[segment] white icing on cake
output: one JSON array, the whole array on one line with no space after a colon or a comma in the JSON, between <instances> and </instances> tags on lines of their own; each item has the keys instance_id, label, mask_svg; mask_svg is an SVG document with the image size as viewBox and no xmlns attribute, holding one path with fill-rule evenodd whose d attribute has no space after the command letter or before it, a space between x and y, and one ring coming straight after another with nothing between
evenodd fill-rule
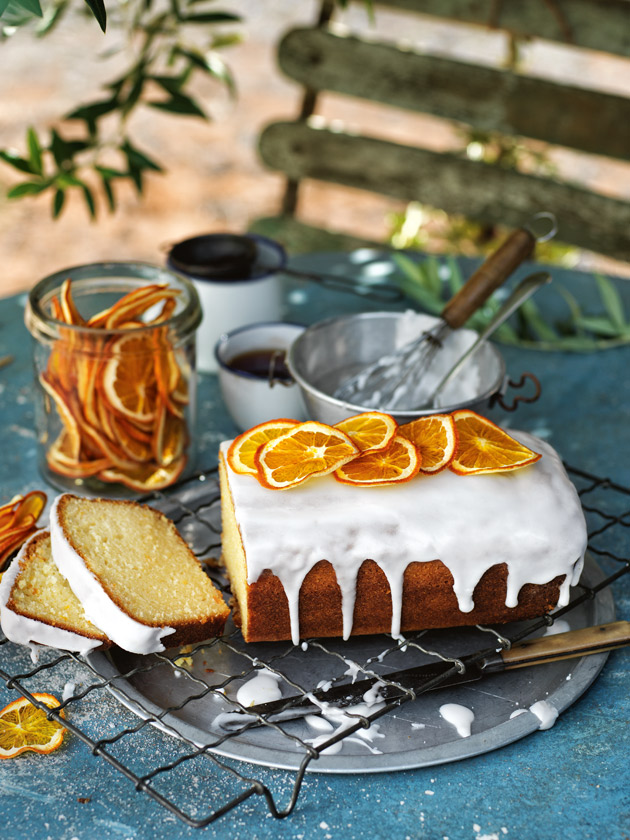
<instances>
[{"instance_id":1,"label":"white icing on cake","mask_svg":"<svg viewBox=\"0 0 630 840\"><path fill-rule=\"evenodd\" d=\"M51 546L53 559L62 575L66 578L73 591L82 604L87 618L98 627L118 646L128 651L139 654L147 654L166 650L160 639L175 632L174 628L147 625L136 620L115 604L109 596L96 576L88 569L79 553L73 548L65 534L58 517L58 505L63 496L59 496L53 504L50 515Z\"/></svg>"},{"instance_id":2,"label":"white icing on cake","mask_svg":"<svg viewBox=\"0 0 630 840\"><path fill-rule=\"evenodd\" d=\"M254 583L267 568L281 580L288 598L293 642L299 642L298 599L302 581L320 559L332 563L341 589L344 639L352 630L356 580L359 568L367 558L377 562L387 577L392 591L392 636L400 635L403 573L409 563L440 559L451 572L460 611L469 613L473 608L473 590L485 572L494 565L506 562L508 569L506 606L515 607L523 584L546 584L561 574L567 576L561 587L559 606L568 604L570 586L580 578L587 538L585 522L579 498L555 450L546 443L523 432L509 433L544 456L535 464L505 473L461 477L447 470L432 476L421 476L409 482L382 487L354 487L339 483L329 475L283 491L266 489L252 476L238 475L226 464L237 520L246 554L248 583ZM230 443L221 444L224 458Z\"/></svg>"},{"instance_id":3,"label":"white icing on cake","mask_svg":"<svg viewBox=\"0 0 630 840\"><path fill-rule=\"evenodd\" d=\"M25 543L4 574L0 583L0 624L5 635L10 641L24 645L37 644L64 650L75 651L85 654L102 644L101 640L84 636L17 613L12 610L7 606L16 579L20 570L20 563L30 544L42 532L38 531Z\"/></svg>"}]
</instances>

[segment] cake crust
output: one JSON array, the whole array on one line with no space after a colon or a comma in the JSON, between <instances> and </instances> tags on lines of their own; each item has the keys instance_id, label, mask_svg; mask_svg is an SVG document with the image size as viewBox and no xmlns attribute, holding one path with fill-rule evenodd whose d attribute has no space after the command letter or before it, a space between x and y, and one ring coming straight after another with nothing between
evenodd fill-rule
<instances>
[{"instance_id":1,"label":"cake crust","mask_svg":"<svg viewBox=\"0 0 630 840\"><path fill-rule=\"evenodd\" d=\"M554 608L557 604L563 575L543 585L527 584L520 590L518 607L506 608L507 570L506 564L496 564L484 574L474 590L475 607L468 613L460 612L452 586L452 575L440 560L425 563L411 563L404 572L401 632L481 624L499 624L534 618ZM341 593L332 564L320 560L306 576L300 590L299 609L300 632L302 637L339 637L343 635ZM248 586L246 607L248 615L246 642L291 640L291 628L288 599L279 578L268 569L256 581ZM384 573L373 560L365 560L358 573L352 635L382 634L390 632L392 618L391 591ZM239 627L242 622L240 610L234 609L232 617Z\"/></svg>"}]
</instances>

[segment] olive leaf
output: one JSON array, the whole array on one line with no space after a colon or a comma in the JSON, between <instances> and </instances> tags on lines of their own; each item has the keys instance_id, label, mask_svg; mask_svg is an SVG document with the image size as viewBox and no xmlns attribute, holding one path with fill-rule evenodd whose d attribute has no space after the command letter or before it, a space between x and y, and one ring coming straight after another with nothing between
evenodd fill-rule
<instances>
[{"instance_id":1,"label":"olive leaf","mask_svg":"<svg viewBox=\"0 0 630 840\"><path fill-rule=\"evenodd\" d=\"M11 4L26 11L31 14L41 18L43 15L42 9L39 0L11 0Z\"/></svg>"},{"instance_id":2,"label":"olive leaf","mask_svg":"<svg viewBox=\"0 0 630 840\"><path fill-rule=\"evenodd\" d=\"M103 0L84 0L92 12L102 31L105 32L106 30L107 17L106 8Z\"/></svg>"},{"instance_id":3,"label":"olive leaf","mask_svg":"<svg viewBox=\"0 0 630 840\"><path fill-rule=\"evenodd\" d=\"M623 303L620 295L611 280L598 273L594 275L603 304L609 316L612 325L617 329L621 331L626 325L626 320Z\"/></svg>"},{"instance_id":4,"label":"olive leaf","mask_svg":"<svg viewBox=\"0 0 630 840\"><path fill-rule=\"evenodd\" d=\"M22 157L16 152L13 150L0 150L0 159L2 160L14 168L20 171L31 174L35 174L31 162Z\"/></svg>"},{"instance_id":5,"label":"olive leaf","mask_svg":"<svg viewBox=\"0 0 630 840\"><path fill-rule=\"evenodd\" d=\"M29 163L31 164L32 170L35 174L43 175L43 168L42 149L37 135L35 131L31 126L27 131L27 145L29 153Z\"/></svg>"},{"instance_id":6,"label":"olive leaf","mask_svg":"<svg viewBox=\"0 0 630 840\"><path fill-rule=\"evenodd\" d=\"M533 299L526 301L508 323L502 325L495 333L495 339L510 344L545 350L561 350L573 352L584 352L630 343L630 324L626 320L623 299L613 280L600 274L593 274L593 279L598 289L603 311L596 313L585 313L574 295L559 282L549 288L565 300L567 316L553 322ZM431 314L439 314L448 298L460 289L464 281L459 265L453 256L441 261L433 256L418 260L398 251L392 257L399 271L395 279L403 293L421 308ZM495 294L467 321L467 327L481 331L501 305L501 292ZM442 280L446 275L448 269L447 283Z\"/></svg>"}]
</instances>

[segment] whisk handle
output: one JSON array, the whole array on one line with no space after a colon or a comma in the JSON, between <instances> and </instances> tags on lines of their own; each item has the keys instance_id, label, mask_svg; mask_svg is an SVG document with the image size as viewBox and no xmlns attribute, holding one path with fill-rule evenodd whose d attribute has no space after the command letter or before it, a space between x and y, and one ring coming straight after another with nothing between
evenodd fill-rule
<instances>
[{"instance_id":1,"label":"whisk handle","mask_svg":"<svg viewBox=\"0 0 630 840\"><path fill-rule=\"evenodd\" d=\"M526 258L531 257L536 241L535 236L528 230L520 228L511 233L498 249L489 256L451 300L447 303L442 313L442 318L453 330L461 327L468 319Z\"/></svg>"}]
</instances>

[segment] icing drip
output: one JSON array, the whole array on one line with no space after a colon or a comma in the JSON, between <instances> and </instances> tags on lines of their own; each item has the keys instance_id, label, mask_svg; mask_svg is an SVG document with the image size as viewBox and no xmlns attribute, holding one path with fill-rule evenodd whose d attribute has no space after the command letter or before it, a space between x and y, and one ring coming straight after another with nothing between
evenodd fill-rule
<instances>
[{"instance_id":1,"label":"icing drip","mask_svg":"<svg viewBox=\"0 0 630 840\"><path fill-rule=\"evenodd\" d=\"M580 578L586 544L586 528L580 502L556 452L549 445L523 432L510 433L544 457L534 465L500 474L460 477L446 470L436 475L389 487L362 488L339 484L330 475L284 491L264 489L253 477L235 474L227 467L236 516L246 554L249 585L268 568L281 580L288 598L293 642L299 644L298 598L302 581L319 560L327 560L334 568L342 595L344 639L351 635L356 583L359 568L367 558L376 562L386 575L392 591L392 636L400 637L403 573L409 563L441 560L453 575L453 587L461 612L473 610L473 591L486 570L499 563L506 563L508 570L506 606L515 607L523 584L544 584L564 574L558 607L568 603L570 586ZM224 456L230 443L223 443Z\"/></svg>"},{"instance_id":2,"label":"icing drip","mask_svg":"<svg viewBox=\"0 0 630 840\"><path fill-rule=\"evenodd\" d=\"M458 734L463 738L471 736L471 731L474 720L474 713L468 708L459 704L451 703L440 706L439 713L444 720L455 728Z\"/></svg>"},{"instance_id":3,"label":"icing drip","mask_svg":"<svg viewBox=\"0 0 630 840\"><path fill-rule=\"evenodd\" d=\"M280 699L282 695L282 691L279 685L280 676L264 669L254 677L245 683L239 688L235 699L242 705L246 707L252 706Z\"/></svg>"},{"instance_id":4,"label":"icing drip","mask_svg":"<svg viewBox=\"0 0 630 840\"><path fill-rule=\"evenodd\" d=\"M531 712L539 719L540 723L539 730L545 730L551 728L554 724L558 717L558 710L546 700L542 700L535 703L529 707L529 711Z\"/></svg>"}]
</instances>

